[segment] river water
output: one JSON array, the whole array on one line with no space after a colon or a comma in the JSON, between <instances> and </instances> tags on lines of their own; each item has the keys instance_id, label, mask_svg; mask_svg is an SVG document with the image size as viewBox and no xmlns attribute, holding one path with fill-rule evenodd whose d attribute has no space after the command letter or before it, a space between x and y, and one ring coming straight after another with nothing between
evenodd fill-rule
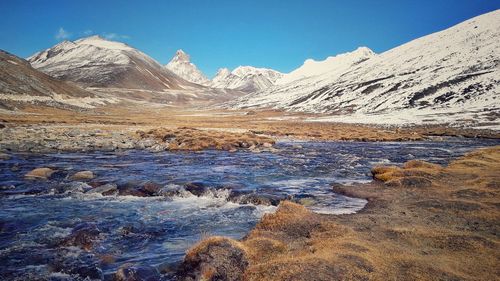
<instances>
[{"instance_id":1,"label":"river water","mask_svg":"<svg viewBox=\"0 0 500 281\"><path fill-rule=\"evenodd\" d=\"M333 183L353 184L371 181L370 168L377 164L399 164L414 158L442 164L475 148L500 144L499 140L456 139L451 138L444 141L363 143L359 142L278 142L276 152L255 153L243 151L232 153L221 151L155 153L135 150L116 152L34 154L10 153L11 159L0 161L0 280L59 280L108 279L121 266L128 263L159 268L164 268L179 262L187 249L200 239L208 235L222 235L240 239L258 222L263 214L274 211L276 207L271 205L242 204L234 194L254 194L274 202L286 198L302 202L315 212L337 214L357 212L366 204L365 200L341 196L330 191ZM81 170L92 170L96 176L93 182L112 183L122 186L140 185L146 182L153 182L168 191L177 190L175 194L165 193L161 196L144 197L91 194L75 191L62 193L58 187L72 182L67 176ZM98 233L89 249L63 243L74 229L91 225ZM24 174L37 167L52 167L59 171L47 181L24 180ZM204 193L196 197L182 188L188 184L202 185Z\"/></svg>"}]
</instances>

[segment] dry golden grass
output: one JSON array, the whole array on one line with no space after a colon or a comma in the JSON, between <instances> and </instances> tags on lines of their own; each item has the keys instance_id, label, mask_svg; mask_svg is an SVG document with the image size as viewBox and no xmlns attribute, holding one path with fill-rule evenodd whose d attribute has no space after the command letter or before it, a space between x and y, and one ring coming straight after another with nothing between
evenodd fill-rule
<instances>
[{"instance_id":1,"label":"dry golden grass","mask_svg":"<svg viewBox=\"0 0 500 281\"><path fill-rule=\"evenodd\" d=\"M244 251L246 251L244 246L240 242L233 239L228 238L219 236L211 236L201 241L187 251L185 259L192 259L196 257L199 253L205 250L212 245L217 244L224 243L228 243L233 247L238 248Z\"/></svg>"},{"instance_id":2,"label":"dry golden grass","mask_svg":"<svg viewBox=\"0 0 500 281\"><path fill-rule=\"evenodd\" d=\"M291 202L282 202L276 213L265 215L257 226L240 242L232 241L244 251L248 264L238 280L497 280L500 275L500 240L498 236L500 216L498 209L500 205L500 146L476 151L452 162L446 167L419 161L410 161L401 168L389 167L374 167L374 175L381 175L387 183L375 182L367 185L335 187L335 191L346 195L367 198L369 202L366 208L356 214L335 216L314 214L302 206ZM432 184L426 185L414 185L414 178L424 179ZM400 185L387 185L394 180L400 180Z\"/></svg>"},{"instance_id":3,"label":"dry golden grass","mask_svg":"<svg viewBox=\"0 0 500 281\"><path fill-rule=\"evenodd\" d=\"M206 149L231 150L262 147L265 146L270 147L276 142L271 138L250 133L240 133L223 131L209 130L202 130L194 128L184 127L172 129L166 128L157 128L146 131L137 131L137 135L141 138L151 138L156 139L162 142L168 143L168 150L192 150L194 151Z\"/></svg>"}]
</instances>

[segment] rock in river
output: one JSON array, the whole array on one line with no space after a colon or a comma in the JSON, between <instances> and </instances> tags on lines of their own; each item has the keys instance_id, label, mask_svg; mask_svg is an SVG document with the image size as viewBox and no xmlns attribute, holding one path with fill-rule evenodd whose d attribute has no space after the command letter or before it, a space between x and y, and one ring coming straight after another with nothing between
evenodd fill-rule
<instances>
[{"instance_id":1,"label":"rock in river","mask_svg":"<svg viewBox=\"0 0 500 281\"><path fill-rule=\"evenodd\" d=\"M43 167L41 168L37 168L27 173L25 176L28 179L47 179L56 171L50 168Z\"/></svg>"},{"instance_id":2,"label":"rock in river","mask_svg":"<svg viewBox=\"0 0 500 281\"><path fill-rule=\"evenodd\" d=\"M70 180L83 181L90 180L94 178L95 177L92 171L81 171L74 174L70 177Z\"/></svg>"},{"instance_id":3,"label":"rock in river","mask_svg":"<svg viewBox=\"0 0 500 281\"><path fill-rule=\"evenodd\" d=\"M184 189L194 195L200 197L198 196L202 196L207 190L207 188L203 183L199 182L191 182L184 185Z\"/></svg>"},{"instance_id":4,"label":"rock in river","mask_svg":"<svg viewBox=\"0 0 500 281\"><path fill-rule=\"evenodd\" d=\"M89 193L99 193L106 196L109 195L114 195L118 193L118 189L116 184L108 183L109 184L105 184L92 189L86 192Z\"/></svg>"},{"instance_id":5,"label":"rock in river","mask_svg":"<svg viewBox=\"0 0 500 281\"><path fill-rule=\"evenodd\" d=\"M80 223L74 227L69 236L65 238L62 244L68 246L75 246L80 247L86 250L90 250L93 246L93 242L99 237L100 231L95 224L91 223Z\"/></svg>"},{"instance_id":6,"label":"rock in river","mask_svg":"<svg viewBox=\"0 0 500 281\"><path fill-rule=\"evenodd\" d=\"M135 266L132 264L125 264L119 268L117 272L115 273L114 280L119 281L158 281L161 277L158 270L154 267L148 266Z\"/></svg>"}]
</instances>

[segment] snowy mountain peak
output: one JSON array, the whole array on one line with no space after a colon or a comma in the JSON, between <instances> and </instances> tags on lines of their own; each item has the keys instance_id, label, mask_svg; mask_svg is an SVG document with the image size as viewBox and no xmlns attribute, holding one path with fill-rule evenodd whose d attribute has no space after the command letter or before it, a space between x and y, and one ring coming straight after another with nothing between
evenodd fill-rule
<instances>
[{"instance_id":1,"label":"snowy mountain peak","mask_svg":"<svg viewBox=\"0 0 500 281\"><path fill-rule=\"evenodd\" d=\"M227 68L219 68L216 74L216 78L218 76L225 76L229 75L231 71Z\"/></svg>"},{"instance_id":2,"label":"snowy mountain peak","mask_svg":"<svg viewBox=\"0 0 500 281\"><path fill-rule=\"evenodd\" d=\"M221 81L227 77L231 74L231 71L227 68L219 68L215 76L212 80L212 83L217 83Z\"/></svg>"},{"instance_id":3,"label":"snowy mountain peak","mask_svg":"<svg viewBox=\"0 0 500 281\"><path fill-rule=\"evenodd\" d=\"M366 60L377 55L372 50L367 47L360 47L353 51L332 56L331 56L322 61L317 61L313 59L309 59L305 60L302 66L284 76L275 83L278 84L286 84L296 80L298 80L309 77L320 75L327 72L334 71L340 72L356 64Z\"/></svg>"},{"instance_id":4,"label":"snowy mountain peak","mask_svg":"<svg viewBox=\"0 0 500 281\"><path fill-rule=\"evenodd\" d=\"M81 45L89 45L94 46L100 48L115 50L124 50L129 51L134 50L133 48L124 43L120 42L107 40L103 38L98 35L88 37L79 39L73 42L76 44Z\"/></svg>"},{"instance_id":5,"label":"snowy mountain peak","mask_svg":"<svg viewBox=\"0 0 500 281\"><path fill-rule=\"evenodd\" d=\"M180 49L176 51L175 55L172 59L172 61L189 62L190 62L190 56L181 49Z\"/></svg>"},{"instance_id":6,"label":"snowy mountain peak","mask_svg":"<svg viewBox=\"0 0 500 281\"><path fill-rule=\"evenodd\" d=\"M210 81L194 64L190 62L190 56L181 49L178 49L172 59L165 67L166 68L179 76L184 79L191 82L203 85L208 84Z\"/></svg>"},{"instance_id":7,"label":"snowy mountain peak","mask_svg":"<svg viewBox=\"0 0 500 281\"><path fill-rule=\"evenodd\" d=\"M243 77L247 75L257 75L263 73L271 73L273 74L280 73L274 70L263 68L259 68L251 66L239 66L233 70L232 73L233 74L238 76Z\"/></svg>"},{"instance_id":8,"label":"snowy mountain peak","mask_svg":"<svg viewBox=\"0 0 500 281\"><path fill-rule=\"evenodd\" d=\"M258 68L250 66L239 66L232 71L226 68L219 69L216 75L211 81L210 86L217 88L221 88L236 89L249 92L253 92L262 90L272 86L275 82L277 80L283 76L283 74L275 70L263 68Z\"/></svg>"}]
</instances>

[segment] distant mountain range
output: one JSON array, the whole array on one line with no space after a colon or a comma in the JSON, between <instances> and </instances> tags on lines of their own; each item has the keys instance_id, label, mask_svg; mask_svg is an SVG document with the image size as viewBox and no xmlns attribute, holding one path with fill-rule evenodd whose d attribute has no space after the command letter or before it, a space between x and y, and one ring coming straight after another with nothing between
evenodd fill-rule
<instances>
[{"instance_id":1,"label":"distant mountain range","mask_svg":"<svg viewBox=\"0 0 500 281\"><path fill-rule=\"evenodd\" d=\"M190 56L182 50L178 50L173 58L165 67L169 70L188 81L213 88L230 89L240 90L246 92L254 92L266 89L274 84L283 74L275 70L263 68L258 68L250 66L240 66L232 71L226 68L221 68L213 79L209 80L190 60Z\"/></svg>"},{"instance_id":2,"label":"distant mountain range","mask_svg":"<svg viewBox=\"0 0 500 281\"><path fill-rule=\"evenodd\" d=\"M250 66L240 66L232 71L226 68L219 69L216 75L208 85L215 88L220 88L235 89L247 92L257 92L266 89L274 84L279 79L283 76L283 74L275 70L263 68L258 68Z\"/></svg>"},{"instance_id":3,"label":"distant mountain range","mask_svg":"<svg viewBox=\"0 0 500 281\"><path fill-rule=\"evenodd\" d=\"M391 124L418 123L472 123L499 128L500 106L499 93L500 57L500 9L466 21L450 28L412 41L380 54L376 54L367 47L361 47L351 52L329 57L322 61L308 59L298 69L286 74L271 69L241 66L233 70L221 68L213 79L208 79L190 60L190 56L180 49L165 67L142 52L123 43L106 40L98 36L94 36L73 41L65 41L29 57L28 62L5 52L1 52L0 71L0 101L7 109L23 102L85 107L125 100L165 104L190 105L222 104L221 107L233 109L263 108L320 113L327 116L310 121L328 121Z\"/></svg>"},{"instance_id":4,"label":"distant mountain range","mask_svg":"<svg viewBox=\"0 0 500 281\"><path fill-rule=\"evenodd\" d=\"M74 82L87 90L97 93L102 96L114 98L165 104L199 104L225 101L244 94L238 91L215 89L191 82L181 77L140 51L120 42L109 41L98 36L93 36L73 41L64 41L46 50L37 53L27 58L32 66L45 73L61 80Z\"/></svg>"}]
</instances>

